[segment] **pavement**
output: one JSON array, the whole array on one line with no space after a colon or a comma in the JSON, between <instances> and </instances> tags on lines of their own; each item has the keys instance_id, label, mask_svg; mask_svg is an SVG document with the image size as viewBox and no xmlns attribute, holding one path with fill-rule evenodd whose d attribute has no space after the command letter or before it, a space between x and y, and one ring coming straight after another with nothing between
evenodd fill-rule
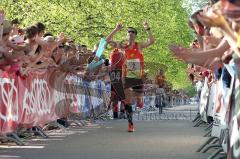
<instances>
[{"instance_id":1,"label":"pavement","mask_svg":"<svg viewBox=\"0 0 240 159\"><path fill-rule=\"evenodd\" d=\"M171 108L167 108L164 110L175 111L191 111L189 110L193 111L197 111L198 107L195 105L178 105L180 106L169 107Z\"/></svg>"},{"instance_id":2,"label":"pavement","mask_svg":"<svg viewBox=\"0 0 240 159\"><path fill-rule=\"evenodd\" d=\"M202 136L205 134L202 127L197 128L193 128L193 123L189 120L141 120L135 121L136 125L136 132L132 133L127 132L127 120L109 120L111 121L99 122L95 124L90 124L83 128L77 127L72 127L65 130L53 130L46 133L51 137L48 139L34 138L26 143L27 146L4 145L0 144L0 159L80 159L139 159L205 159L210 155L209 153L205 154L195 152L198 147L207 139Z\"/></svg>"},{"instance_id":3,"label":"pavement","mask_svg":"<svg viewBox=\"0 0 240 159\"><path fill-rule=\"evenodd\" d=\"M153 107L151 108L150 109L137 111L134 117L135 120L193 120L196 116L198 112L197 107L196 105L180 105L182 106L167 107L165 108L164 106L162 114L159 114L158 108Z\"/></svg>"}]
</instances>

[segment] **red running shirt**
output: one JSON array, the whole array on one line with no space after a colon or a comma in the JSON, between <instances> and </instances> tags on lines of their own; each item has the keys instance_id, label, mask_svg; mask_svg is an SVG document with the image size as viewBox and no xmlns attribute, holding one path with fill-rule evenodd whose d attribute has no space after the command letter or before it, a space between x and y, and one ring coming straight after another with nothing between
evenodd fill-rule
<instances>
[{"instance_id":1,"label":"red running shirt","mask_svg":"<svg viewBox=\"0 0 240 159\"><path fill-rule=\"evenodd\" d=\"M109 59L110 59L111 64L111 68L114 69L122 69L124 62L125 62L125 58L124 54L120 51L118 50L120 49L115 48L110 55Z\"/></svg>"},{"instance_id":2,"label":"red running shirt","mask_svg":"<svg viewBox=\"0 0 240 159\"><path fill-rule=\"evenodd\" d=\"M133 48L126 47L125 49L126 63L126 67L124 75L127 77L132 78L142 78L144 74L144 61L143 54L139 49L138 44L136 41L133 46Z\"/></svg>"}]
</instances>

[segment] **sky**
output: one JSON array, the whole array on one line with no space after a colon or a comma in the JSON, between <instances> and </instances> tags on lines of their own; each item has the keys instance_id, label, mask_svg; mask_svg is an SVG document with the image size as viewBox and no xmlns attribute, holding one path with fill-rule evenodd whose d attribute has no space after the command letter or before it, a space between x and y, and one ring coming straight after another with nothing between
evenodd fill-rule
<instances>
[{"instance_id":1,"label":"sky","mask_svg":"<svg viewBox=\"0 0 240 159\"><path fill-rule=\"evenodd\" d=\"M187 11L189 15L193 14L194 12L200 9L207 4L208 0L183 0L183 5L182 3L183 9L184 7Z\"/></svg>"}]
</instances>

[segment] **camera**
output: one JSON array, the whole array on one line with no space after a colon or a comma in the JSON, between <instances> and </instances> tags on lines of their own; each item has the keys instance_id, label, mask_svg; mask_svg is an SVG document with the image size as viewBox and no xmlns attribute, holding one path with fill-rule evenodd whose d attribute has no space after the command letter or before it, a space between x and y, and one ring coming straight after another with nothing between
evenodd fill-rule
<instances>
[{"instance_id":1,"label":"camera","mask_svg":"<svg viewBox=\"0 0 240 159\"><path fill-rule=\"evenodd\" d=\"M104 62L105 66L109 66L110 65L109 60L110 59L105 59Z\"/></svg>"}]
</instances>

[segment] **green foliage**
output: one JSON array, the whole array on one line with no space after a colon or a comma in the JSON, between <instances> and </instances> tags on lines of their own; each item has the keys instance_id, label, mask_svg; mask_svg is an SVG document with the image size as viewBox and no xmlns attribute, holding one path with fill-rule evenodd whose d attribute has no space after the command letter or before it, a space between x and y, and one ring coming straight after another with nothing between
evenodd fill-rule
<instances>
[{"instance_id":1,"label":"green foliage","mask_svg":"<svg viewBox=\"0 0 240 159\"><path fill-rule=\"evenodd\" d=\"M191 86L190 86L186 88L185 87L186 92L189 97L194 97L196 94L197 93L195 88Z\"/></svg>"},{"instance_id":2,"label":"green foliage","mask_svg":"<svg viewBox=\"0 0 240 159\"><path fill-rule=\"evenodd\" d=\"M183 88L188 88L190 84L187 79L185 70L187 65L178 61L172 57L170 51L169 53L168 45L173 42L180 43L187 46L193 37L187 25L187 14L181 5L183 0L113 0L115 1L109 0L0 0L0 8L2 8L6 11L8 19L18 18L22 22L22 26L25 27L34 23L40 21L46 24L48 31L57 34L62 31L74 39L81 44L86 44L91 49L100 39L102 35L106 36L116 25L119 22L123 23L125 27L115 38L117 40L123 40L126 36L126 29L129 25L134 27L139 31L138 41L146 40L147 34L144 30L142 25L144 20L147 20L156 39L155 45L149 48L144 50L144 54L146 63L146 68L150 70L150 74L155 75L156 71L162 66L165 66L167 78L173 85L174 89Z\"/></svg>"}]
</instances>

